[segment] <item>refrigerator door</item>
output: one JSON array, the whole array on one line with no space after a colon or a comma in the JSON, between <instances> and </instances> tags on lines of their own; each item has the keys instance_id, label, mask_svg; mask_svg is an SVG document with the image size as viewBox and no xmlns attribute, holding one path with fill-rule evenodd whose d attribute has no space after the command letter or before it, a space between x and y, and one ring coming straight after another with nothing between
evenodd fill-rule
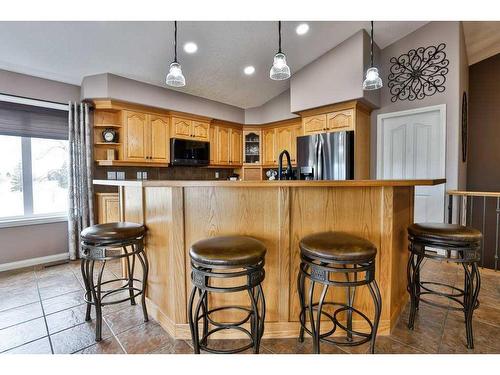
<instances>
[{"instance_id":1,"label":"refrigerator door","mask_svg":"<svg viewBox=\"0 0 500 375\"><path fill-rule=\"evenodd\" d=\"M320 134L323 151L321 159L323 166L322 168L323 172L322 179L329 180L344 180L353 178L352 168L353 162L353 132L333 132Z\"/></svg>"},{"instance_id":2,"label":"refrigerator door","mask_svg":"<svg viewBox=\"0 0 500 375\"><path fill-rule=\"evenodd\" d=\"M297 162L299 177L301 179L318 179L318 151L319 135L312 135L310 136L305 136L297 137Z\"/></svg>"}]
</instances>

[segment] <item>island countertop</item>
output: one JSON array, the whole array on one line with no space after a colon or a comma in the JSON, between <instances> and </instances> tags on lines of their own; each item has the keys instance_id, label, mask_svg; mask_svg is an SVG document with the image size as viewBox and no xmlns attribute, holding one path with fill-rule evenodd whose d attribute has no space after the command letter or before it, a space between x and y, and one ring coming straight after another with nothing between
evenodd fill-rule
<instances>
[{"instance_id":1,"label":"island countertop","mask_svg":"<svg viewBox=\"0 0 500 375\"><path fill-rule=\"evenodd\" d=\"M372 180L291 180L239 181L217 180L93 180L94 185L121 186L150 187L218 187L216 186L225 187L348 187L352 186L363 187L390 186L394 187L413 186L431 186L445 183L446 179L425 179L391 180L376 179Z\"/></svg>"},{"instance_id":2,"label":"island countertop","mask_svg":"<svg viewBox=\"0 0 500 375\"><path fill-rule=\"evenodd\" d=\"M191 288L189 249L195 241L213 236L237 234L251 236L263 242L267 249L263 287L266 303L265 337L297 337L299 326L298 320L299 304L296 288L296 278L300 263L299 240L308 234L325 231L342 231L366 238L377 247L376 268L375 276L382 294L382 310L378 334L382 335L390 333L408 299L406 287L406 267L408 259L407 227L413 222L415 186L444 184L444 179L422 180L275 181L183 181L161 180L94 180L95 185L118 186L120 220L141 223L146 226L145 248L149 265L147 300L149 312L174 338L190 339L187 310L187 301ZM215 295L210 297L210 304L215 307L224 304L248 305L248 295ZM368 289L361 286L354 301L354 305L369 316L373 314L373 304ZM222 322L238 320L234 313L218 312L215 320ZM346 292L329 290L328 297L343 298ZM364 321L354 319L354 329L367 330ZM220 331L220 336L226 338L239 336L227 336L229 331Z\"/></svg>"}]
</instances>

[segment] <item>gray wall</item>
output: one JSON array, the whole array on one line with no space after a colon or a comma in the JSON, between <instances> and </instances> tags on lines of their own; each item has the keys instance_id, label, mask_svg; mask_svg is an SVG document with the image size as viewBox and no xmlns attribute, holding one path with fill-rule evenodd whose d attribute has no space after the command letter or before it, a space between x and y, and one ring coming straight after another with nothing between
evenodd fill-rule
<instances>
[{"instance_id":1,"label":"gray wall","mask_svg":"<svg viewBox=\"0 0 500 375\"><path fill-rule=\"evenodd\" d=\"M240 108L176 91L165 88L144 83L112 74L107 73L101 75L85 77L82 82L82 99L108 98L130 102L199 115L217 119L240 123L244 123L244 110Z\"/></svg>"},{"instance_id":2,"label":"gray wall","mask_svg":"<svg viewBox=\"0 0 500 375\"><path fill-rule=\"evenodd\" d=\"M297 117L299 116L291 112L290 103L290 90L288 89L279 95L273 98L261 106L247 109L245 111L245 124L258 124L269 123L288 119Z\"/></svg>"},{"instance_id":3,"label":"gray wall","mask_svg":"<svg viewBox=\"0 0 500 375\"><path fill-rule=\"evenodd\" d=\"M361 30L334 48L300 70L293 75L290 82L291 100L291 111L295 112L354 99L363 99L375 107L379 107L379 93L367 93L362 90L363 75L369 59L369 40L365 31Z\"/></svg>"},{"instance_id":4,"label":"gray wall","mask_svg":"<svg viewBox=\"0 0 500 375\"><path fill-rule=\"evenodd\" d=\"M68 251L67 228L67 222L55 223L6 228L0 228L0 242L1 246L0 257L0 264L38 257L63 253ZM71 100L77 102L80 98L80 87L12 72L0 70L0 93L42 100L65 103Z\"/></svg>"},{"instance_id":5,"label":"gray wall","mask_svg":"<svg viewBox=\"0 0 500 375\"><path fill-rule=\"evenodd\" d=\"M460 187L464 187L465 169L461 164L460 145L460 126L461 90L466 87L467 76L467 62L464 58L465 54L461 40L462 31L460 22L431 22L382 50L380 56L379 65L384 86L380 91L380 109L372 112L371 125L371 174L374 179L376 175L377 135L377 114L387 113L441 104L446 104L446 169L447 189L454 189ZM437 44L446 42L446 53L449 60L449 72L446 78L446 88L444 92L420 100L391 102L391 97L388 87L388 78L391 57L397 57L413 48L424 47Z\"/></svg>"}]
</instances>

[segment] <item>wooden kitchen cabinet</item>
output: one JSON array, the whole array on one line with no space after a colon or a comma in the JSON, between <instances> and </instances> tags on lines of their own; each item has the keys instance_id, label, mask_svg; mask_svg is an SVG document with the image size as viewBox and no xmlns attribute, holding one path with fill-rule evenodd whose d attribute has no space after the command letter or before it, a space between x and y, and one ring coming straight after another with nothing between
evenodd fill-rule
<instances>
[{"instance_id":1,"label":"wooden kitchen cabinet","mask_svg":"<svg viewBox=\"0 0 500 375\"><path fill-rule=\"evenodd\" d=\"M317 115L305 117L304 116L302 120L303 130L304 135L308 135L320 133L327 131L327 114L320 114L322 115Z\"/></svg>"},{"instance_id":2,"label":"wooden kitchen cabinet","mask_svg":"<svg viewBox=\"0 0 500 375\"><path fill-rule=\"evenodd\" d=\"M327 127L329 131L347 131L354 130L354 110L350 109L351 110L339 111L327 114Z\"/></svg>"},{"instance_id":3,"label":"wooden kitchen cabinet","mask_svg":"<svg viewBox=\"0 0 500 375\"><path fill-rule=\"evenodd\" d=\"M193 120L185 118L177 117L172 117L172 137L177 138L188 139L202 141L209 141L209 128L210 126L208 122Z\"/></svg>"},{"instance_id":4,"label":"wooden kitchen cabinet","mask_svg":"<svg viewBox=\"0 0 500 375\"><path fill-rule=\"evenodd\" d=\"M273 129L263 129L263 165L273 165L277 163L276 148L276 129L272 128Z\"/></svg>"},{"instance_id":5,"label":"wooden kitchen cabinet","mask_svg":"<svg viewBox=\"0 0 500 375\"><path fill-rule=\"evenodd\" d=\"M211 148L210 165L220 165L227 166L231 165L238 166L243 165L242 130L232 127L221 125L212 125L210 129Z\"/></svg>"},{"instance_id":6,"label":"wooden kitchen cabinet","mask_svg":"<svg viewBox=\"0 0 500 375\"><path fill-rule=\"evenodd\" d=\"M119 197L118 193L96 193L97 219L97 223L100 224L115 222L120 222L119 205Z\"/></svg>"},{"instance_id":7,"label":"wooden kitchen cabinet","mask_svg":"<svg viewBox=\"0 0 500 375\"><path fill-rule=\"evenodd\" d=\"M232 128L230 129L231 135L230 140L231 138L230 152L231 156L230 160L230 164L240 165L243 164L243 159L242 136L242 130Z\"/></svg>"},{"instance_id":8,"label":"wooden kitchen cabinet","mask_svg":"<svg viewBox=\"0 0 500 375\"><path fill-rule=\"evenodd\" d=\"M125 138L123 144L123 156L125 161L134 161L146 163L161 162L169 163L169 121L168 117L149 114L131 111L124 111L124 118Z\"/></svg>"}]
</instances>

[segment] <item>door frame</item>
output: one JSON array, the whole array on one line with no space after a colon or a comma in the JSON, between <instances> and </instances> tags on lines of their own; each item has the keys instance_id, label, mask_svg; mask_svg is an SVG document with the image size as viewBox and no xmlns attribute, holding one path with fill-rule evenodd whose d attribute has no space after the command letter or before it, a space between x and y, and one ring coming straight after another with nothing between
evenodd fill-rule
<instances>
[{"instance_id":1,"label":"door frame","mask_svg":"<svg viewBox=\"0 0 500 375\"><path fill-rule=\"evenodd\" d=\"M382 169L383 165L382 154L382 121L389 118L415 114L429 112L437 110L440 112L440 121L443 134L442 145L442 155L444 163L443 163L441 172L443 178L446 178L446 142L447 138L446 125L446 104L442 104L438 105L428 106L413 109L394 112L379 114L377 116L377 127L376 131L377 135L377 151L376 174L376 179L381 179L382 175Z\"/></svg>"}]
</instances>

